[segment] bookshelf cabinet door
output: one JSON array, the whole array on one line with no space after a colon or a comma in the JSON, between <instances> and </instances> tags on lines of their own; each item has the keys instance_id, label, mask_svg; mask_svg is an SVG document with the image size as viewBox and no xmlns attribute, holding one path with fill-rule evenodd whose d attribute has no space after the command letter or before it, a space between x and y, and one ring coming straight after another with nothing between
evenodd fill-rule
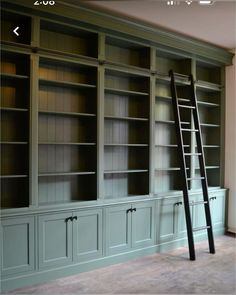
<instances>
[{"instance_id":1,"label":"bookshelf cabinet door","mask_svg":"<svg viewBox=\"0 0 236 295\"><path fill-rule=\"evenodd\" d=\"M224 192L211 193L210 196L210 203L211 213L212 219L213 229L223 228L224 227L225 219L225 192L223 191Z\"/></svg>"},{"instance_id":2,"label":"bookshelf cabinet door","mask_svg":"<svg viewBox=\"0 0 236 295\"><path fill-rule=\"evenodd\" d=\"M177 198L171 198L167 199L162 199L157 201L158 206L157 231L157 244L158 244L171 241L175 239L177 235L178 231L178 224L179 206L181 206L177 204L181 201Z\"/></svg>"},{"instance_id":3,"label":"bookshelf cabinet door","mask_svg":"<svg viewBox=\"0 0 236 295\"><path fill-rule=\"evenodd\" d=\"M150 201L152 202L145 202L134 204L132 206L133 210L135 209L137 210L132 212L132 247L143 247L151 245L154 243L154 232L153 228L154 222L154 202Z\"/></svg>"},{"instance_id":4,"label":"bookshelf cabinet door","mask_svg":"<svg viewBox=\"0 0 236 295\"><path fill-rule=\"evenodd\" d=\"M131 204L129 205L125 205L112 207L106 209L106 250L108 255L120 253L130 249L131 247L131 218L132 212L127 210L131 209Z\"/></svg>"},{"instance_id":5,"label":"bookshelf cabinet door","mask_svg":"<svg viewBox=\"0 0 236 295\"><path fill-rule=\"evenodd\" d=\"M2 263L1 272L3 276L13 275L12 274L28 272L34 270L34 252L35 247L34 242L34 217L20 217L16 218L2 219L1 222L2 231L1 246Z\"/></svg>"},{"instance_id":6,"label":"bookshelf cabinet door","mask_svg":"<svg viewBox=\"0 0 236 295\"><path fill-rule=\"evenodd\" d=\"M74 239L73 248L74 246L73 255L74 255L73 260L76 261L84 261L94 259L102 256L102 209L93 209L95 210L78 211L73 214L74 221L73 222L73 241Z\"/></svg>"},{"instance_id":7,"label":"bookshelf cabinet door","mask_svg":"<svg viewBox=\"0 0 236 295\"><path fill-rule=\"evenodd\" d=\"M39 269L66 265L72 263L72 221L68 218L72 217L72 212L67 212L69 213L50 214L39 216Z\"/></svg>"}]
</instances>

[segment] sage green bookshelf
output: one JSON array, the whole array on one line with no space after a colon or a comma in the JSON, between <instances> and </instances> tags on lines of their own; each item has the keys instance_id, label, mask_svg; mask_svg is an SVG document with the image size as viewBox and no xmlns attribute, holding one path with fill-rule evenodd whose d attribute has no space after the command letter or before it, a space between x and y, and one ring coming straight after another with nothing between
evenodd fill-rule
<instances>
[{"instance_id":1,"label":"sage green bookshelf","mask_svg":"<svg viewBox=\"0 0 236 295\"><path fill-rule=\"evenodd\" d=\"M38 192L39 204L51 204L59 202L66 202L88 200L92 200L96 199L96 182L97 166L96 159L97 125L96 121L97 117L97 107L96 86L97 88L96 67L91 66L62 62L56 59L40 58L39 65L39 89L38 118L39 149L38 160Z\"/></svg>"},{"instance_id":2,"label":"sage green bookshelf","mask_svg":"<svg viewBox=\"0 0 236 295\"><path fill-rule=\"evenodd\" d=\"M1 267L3 291L21 287L76 273L179 246L186 243L180 174L170 88L169 69L181 74L177 80L178 93L184 103L190 94L186 91L189 82L186 76L193 74L195 81L206 162L214 229L217 235L224 232L226 190L224 186L224 106L225 94L224 67L231 63L232 55L222 49L163 30L95 11L80 4L79 8L57 1L54 12L41 6L34 10L27 0L2 0L1 39L1 220L3 235L0 244L3 263ZM196 152L194 132L184 132L188 177L198 176L199 171L197 158L192 154ZM191 200L201 200L200 183L192 181L189 185ZM183 109L180 114L186 129L195 129L189 111ZM202 210L192 209L194 226L202 225ZM21 23L25 32L18 38L11 31ZM196 235L196 239L204 239L203 235Z\"/></svg>"},{"instance_id":3,"label":"sage green bookshelf","mask_svg":"<svg viewBox=\"0 0 236 295\"><path fill-rule=\"evenodd\" d=\"M22 54L12 54L2 50L1 57L1 142L1 207L5 208L18 207L25 207L29 205L29 107L29 80L30 76L29 60L29 56ZM17 198L17 193L21 193L21 198Z\"/></svg>"}]
</instances>

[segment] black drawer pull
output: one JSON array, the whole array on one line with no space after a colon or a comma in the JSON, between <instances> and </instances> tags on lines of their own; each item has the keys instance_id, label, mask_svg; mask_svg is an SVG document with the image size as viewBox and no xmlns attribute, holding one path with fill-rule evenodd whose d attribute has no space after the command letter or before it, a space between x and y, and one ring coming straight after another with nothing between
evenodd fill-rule
<instances>
[{"instance_id":1,"label":"black drawer pull","mask_svg":"<svg viewBox=\"0 0 236 295\"><path fill-rule=\"evenodd\" d=\"M71 219L73 220L77 220L78 219L77 216L75 216Z\"/></svg>"},{"instance_id":2,"label":"black drawer pull","mask_svg":"<svg viewBox=\"0 0 236 295\"><path fill-rule=\"evenodd\" d=\"M173 205L178 206L179 206L183 204L181 201L179 202L177 202Z\"/></svg>"},{"instance_id":3,"label":"black drawer pull","mask_svg":"<svg viewBox=\"0 0 236 295\"><path fill-rule=\"evenodd\" d=\"M211 197L210 200L216 200L216 197Z\"/></svg>"},{"instance_id":4,"label":"black drawer pull","mask_svg":"<svg viewBox=\"0 0 236 295\"><path fill-rule=\"evenodd\" d=\"M65 222L72 221L73 221L73 218L71 217L67 217L65 220Z\"/></svg>"},{"instance_id":5,"label":"black drawer pull","mask_svg":"<svg viewBox=\"0 0 236 295\"><path fill-rule=\"evenodd\" d=\"M132 212L132 208L130 208L125 212L127 213Z\"/></svg>"},{"instance_id":6,"label":"black drawer pull","mask_svg":"<svg viewBox=\"0 0 236 295\"><path fill-rule=\"evenodd\" d=\"M133 208L131 212L136 212L136 208Z\"/></svg>"}]
</instances>

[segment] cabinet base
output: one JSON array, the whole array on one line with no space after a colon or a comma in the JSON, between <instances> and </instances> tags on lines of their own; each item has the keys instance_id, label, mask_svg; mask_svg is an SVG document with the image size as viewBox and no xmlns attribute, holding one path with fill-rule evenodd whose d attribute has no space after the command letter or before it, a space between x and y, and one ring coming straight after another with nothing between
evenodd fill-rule
<instances>
[{"instance_id":1,"label":"cabinet base","mask_svg":"<svg viewBox=\"0 0 236 295\"><path fill-rule=\"evenodd\" d=\"M153 254L158 253L164 252L176 249L179 247L186 246L187 244L187 238L184 238L161 244L140 249L136 249L129 252L123 253L116 255L105 257L90 261L52 269L43 271L35 271L31 273L1 280L1 291L14 290L12 289L20 288L36 284L45 283L50 281L56 279L67 276L73 275L103 267L118 263L126 262L126 261ZM223 235L225 232L225 228L219 228L214 231L215 236ZM207 235L205 234L201 234L194 237L196 242L206 239Z\"/></svg>"}]
</instances>

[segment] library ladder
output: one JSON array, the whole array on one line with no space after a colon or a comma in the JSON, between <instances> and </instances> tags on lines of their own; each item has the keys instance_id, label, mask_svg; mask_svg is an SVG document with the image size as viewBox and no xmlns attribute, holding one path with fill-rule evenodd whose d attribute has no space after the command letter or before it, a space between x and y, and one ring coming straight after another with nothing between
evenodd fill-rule
<instances>
[{"instance_id":1,"label":"library ladder","mask_svg":"<svg viewBox=\"0 0 236 295\"><path fill-rule=\"evenodd\" d=\"M185 215L189 250L190 260L195 260L195 250L193 234L195 231L207 230L209 249L210 253L215 253L214 241L208 193L208 186L202 140L199 117L194 81L192 75L188 76L176 73L175 74L172 69L169 73L171 80L171 90L173 109L177 139L178 151L182 181L181 180L183 194ZM197 205L204 205L205 213L206 225L204 226L193 228L192 225L192 221L190 211L190 206L194 206ZM203 200L201 201L189 202L189 183L193 180L201 180L201 184L203 195ZM200 172L200 177L192 177L187 175L186 158L188 156L198 156ZM183 132L194 132L196 137L197 153L194 149L194 153L186 153L184 147L184 139ZM183 123L181 120L181 109L188 109L191 113L191 117L193 117L194 125L194 129L183 128ZM181 84L188 87L190 97L187 99L179 99L177 95L176 78L180 81L186 80Z\"/></svg>"}]
</instances>

